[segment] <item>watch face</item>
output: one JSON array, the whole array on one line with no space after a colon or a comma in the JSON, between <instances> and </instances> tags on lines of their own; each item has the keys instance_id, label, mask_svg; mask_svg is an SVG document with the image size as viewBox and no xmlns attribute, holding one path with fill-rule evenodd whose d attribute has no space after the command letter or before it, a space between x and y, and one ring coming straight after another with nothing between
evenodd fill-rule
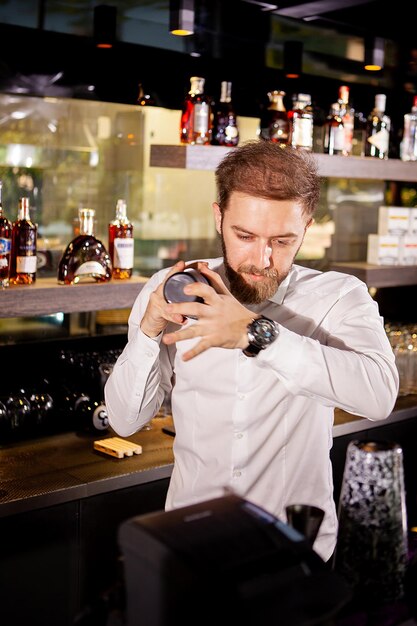
<instances>
[{"instance_id":1,"label":"watch face","mask_svg":"<svg viewBox=\"0 0 417 626\"><path fill-rule=\"evenodd\" d=\"M256 319L248 326L248 336L250 343L259 348L259 349L263 349L270 345L274 341L278 334L277 326L274 321L264 317Z\"/></svg>"}]
</instances>

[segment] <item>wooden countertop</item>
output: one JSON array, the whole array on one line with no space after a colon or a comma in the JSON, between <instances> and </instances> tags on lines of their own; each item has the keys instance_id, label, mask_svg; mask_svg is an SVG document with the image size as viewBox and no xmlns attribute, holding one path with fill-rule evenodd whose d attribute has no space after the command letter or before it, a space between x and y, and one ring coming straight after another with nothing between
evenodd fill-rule
<instances>
[{"instance_id":1,"label":"wooden countertop","mask_svg":"<svg viewBox=\"0 0 417 626\"><path fill-rule=\"evenodd\" d=\"M142 454L119 459L94 450L93 445L94 440L115 436L114 432L110 430L101 436L69 432L40 439L13 444L0 448L0 517L35 509L42 508L123 488L169 477L173 468L172 436L164 433L161 429L172 425L172 417L154 418L151 430L142 430L127 439L142 446Z\"/></svg>"},{"instance_id":2,"label":"wooden countertop","mask_svg":"<svg viewBox=\"0 0 417 626\"><path fill-rule=\"evenodd\" d=\"M0 518L11 515L75 500L170 477L174 461L172 445L174 438L163 430L172 427L172 417L154 417L151 430L142 430L126 439L142 446L142 454L119 459L94 450L93 444L95 440L115 436L111 429L101 436L76 433L71 432L0 447ZM374 422L336 409L333 436L337 437L412 418L417 416L417 396L399 397L394 412L385 420Z\"/></svg>"}]
</instances>

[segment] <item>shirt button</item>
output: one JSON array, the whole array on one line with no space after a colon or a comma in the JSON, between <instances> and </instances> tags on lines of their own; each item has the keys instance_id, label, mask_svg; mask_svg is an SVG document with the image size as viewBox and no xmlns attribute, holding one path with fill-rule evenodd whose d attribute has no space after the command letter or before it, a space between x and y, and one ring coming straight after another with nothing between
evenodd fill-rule
<instances>
[{"instance_id":1,"label":"shirt button","mask_svg":"<svg viewBox=\"0 0 417 626\"><path fill-rule=\"evenodd\" d=\"M151 351L146 351L145 353L147 357L151 358L153 355Z\"/></svg>"},{"instance_id":2,"label":"shirt button","mask_svg":"<svg viewBox=\"0 0 417 626\"><path fill-rule=\"evenodd\" d=\"M233 471L233 477L236 478L240 477L241 475L241 471L237 470Z\"/></svg>"},{"instance_id":3,"label":"shirt button","mask_svg":"<svg viewBox=\"0 0 417 626\"><path fill-rule=\"evenodd\" d=\"M236 433L235 435L235 439L239 439L243 438L243 433Z\"/></svg>"},{"instance_id":4,"label":"shirt button","mask_svg":"<svg viewBox=\"0 0 417 626\"><path fill-rule=\"evenodd\" d=\"M238 394L238 399L241 400L243 400L245 398L245 394L241 393Z\"/></svg>"}]
</instances>

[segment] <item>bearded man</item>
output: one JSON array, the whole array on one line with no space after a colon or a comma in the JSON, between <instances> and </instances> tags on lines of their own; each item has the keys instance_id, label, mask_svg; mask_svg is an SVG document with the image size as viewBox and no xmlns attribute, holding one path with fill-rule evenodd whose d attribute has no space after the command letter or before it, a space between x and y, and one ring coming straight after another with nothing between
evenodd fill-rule
<instances>
[{"instance_id":1,"label":"bearded man","mask_svg":"<svg viewBox=\"0 0 417 626\"><path fill-rule=\"evenodd\" d=\"M174 464L165 508L172 509L222 496L232 491L285 521L285 507L291 504L311 504L326 512L313 549L327 562L335 549L337 525L330 454L335 407L374 421L388 417L396 401L399 381L395 361L376 302L371 298L366 285L355 277L337 272L321 272L294 263L319 201L320 182L313 154L261 140L233 148L216 168L217 202L213 203L214 218L224 254L221 258L189 262L179 261L174 267L157 272L138 295L129 318L128 342L105 386L105 400L112 428L123 437L133 434L155 416L172 385L172 413L175 427ZM194 282L183 288L188 301L168 303L164 297L165 281L188 265L198 269L210 283Z\"/></svg>"}]
</instances>

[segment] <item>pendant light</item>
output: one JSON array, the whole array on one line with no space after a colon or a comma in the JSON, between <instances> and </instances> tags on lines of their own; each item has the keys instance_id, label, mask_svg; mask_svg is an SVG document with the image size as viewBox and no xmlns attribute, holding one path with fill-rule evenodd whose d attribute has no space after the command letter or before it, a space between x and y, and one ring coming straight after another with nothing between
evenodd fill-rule
<instances>
[{"instance_id":1,"label":"pendant light","mask_svg":"<svg viewBox=\"0 0 417 626\"><path fill-rule=\"evenodd\" d=\"M302 73L303 42L297 41L286 41L284 43L283 60L284 74L286 78L294 79L299 78Z\"/></svg>"},{"instance_id":2,"label":"pendant light","mask_svg":"<svg viewBox=\"0 0 417 626\"><path fill-rule=\"evenodd\" d=\"M117 6L106 5L97 5L94 9L94 39L96 47L101 48L112 48L116 41L116 32L117 10Z\"/></svg>"},{"instance_id":3,"label":"pendant light","mask_svg":"<svg viewBox=\"0 0 417 626\"><path fill-rule=\"evenodd\" d=\"M194 32L194 0L170 0L169 19L169 28L172 35L183 36L192 35Z\"/></svg>"},{"instance_id":4,"label":"pendant light","mask_svg":"<svg viewBox=\"0 0 417 626\"><path fill-rule=\"evenodd\" d=\"M380 37L371 37L365 39L364 69L371 71L378 71L382 69L384 65L385 49L385 40Z\"/></svg>"}]
</instances>

